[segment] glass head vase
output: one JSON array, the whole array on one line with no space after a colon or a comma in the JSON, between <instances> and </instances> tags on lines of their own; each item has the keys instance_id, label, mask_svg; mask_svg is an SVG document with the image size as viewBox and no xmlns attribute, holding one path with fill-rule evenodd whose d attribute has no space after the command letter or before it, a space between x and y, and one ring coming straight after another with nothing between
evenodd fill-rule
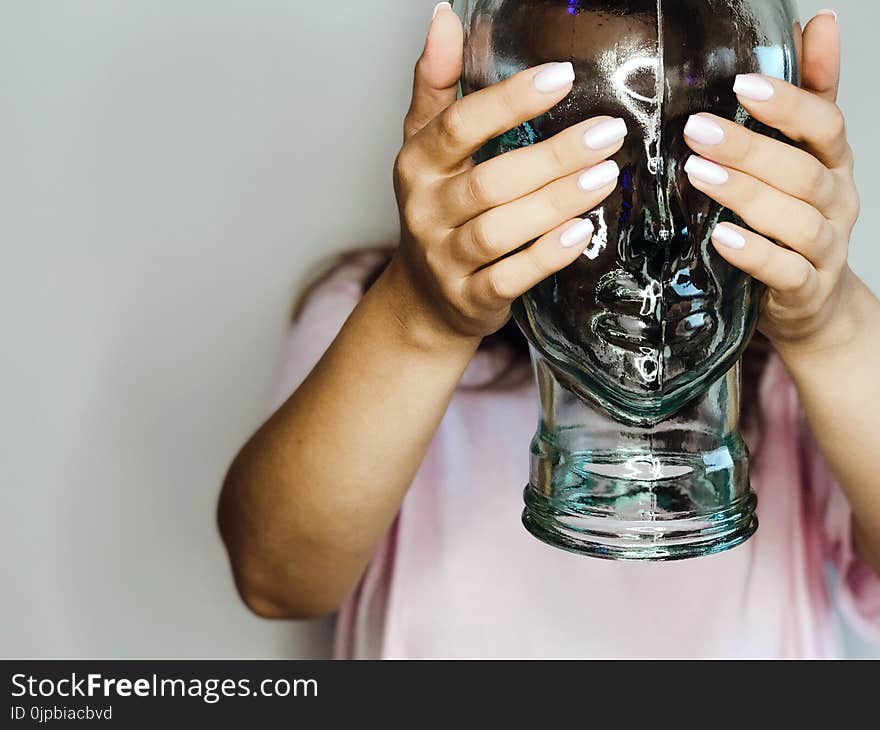
<instances>
[{"instance_id":1,"label":"glass head vase","mask_svg":"<svg viewBox=\"0 0 880 730\"><path fill-rule=\"evenodd\" d=\"M726 262L710 242L718 223L746 224L691 185L683 167L691 153L682 133L690 115L707 112L771 135L739 106L733 87L737 74L760 73L797 83L801 30L790 0L458 0L455 4L466 30L462 90L466 95L543 63L569 61L576 71L572 92L554 108L491 141L474 157L477 164L514 149L543 142L576 123L601 114L624 119L630 132L615 158L621 170L619 184L605 201L582 215L594 222L595 236L578 261L537 285L515 304L514 317L531 344L541 401L541 420L531 448L531 473L525 496L524 524L534 535L555 546L587 555L626 560L678 559L714 553L739 545L756 531L755 497L749 485L748 452L740 432L738 363L755 329L763 292L756 282Z\"/></svg>"}]
</instances>

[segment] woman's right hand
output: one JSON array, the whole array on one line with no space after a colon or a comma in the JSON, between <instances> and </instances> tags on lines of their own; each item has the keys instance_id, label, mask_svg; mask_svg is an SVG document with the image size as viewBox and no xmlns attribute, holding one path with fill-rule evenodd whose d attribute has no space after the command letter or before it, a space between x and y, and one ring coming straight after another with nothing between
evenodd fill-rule
<instances>
[{"instance_id":1,"label":"woman's right hand","mask_svg":"<svg viewBox=\"0 0 880 730\"><path fill-rule=\"evenodd\" d=\"M590 221L576 217L598 206L616 187L620 168L608 158L619 150L627 132L625 121L602 116L579 123L544 142L510 152L475 166L471 156L489 140L548 111L571 92L574 73L570 63L552 63L530 69L456 101L456 91L462 65L462 26L454 11L441 3L431 25L425 49L416 66L412 103L405 122L405 141L395 164L395 188L400 212L402 232L401 245L389 269L391 280L408 289L404 301L417 304L404 314L463 338L480 339L499 329L509 319L511 303L536 284L575 261L590 244L595 229Z\"/></svg>"}]
</instances>

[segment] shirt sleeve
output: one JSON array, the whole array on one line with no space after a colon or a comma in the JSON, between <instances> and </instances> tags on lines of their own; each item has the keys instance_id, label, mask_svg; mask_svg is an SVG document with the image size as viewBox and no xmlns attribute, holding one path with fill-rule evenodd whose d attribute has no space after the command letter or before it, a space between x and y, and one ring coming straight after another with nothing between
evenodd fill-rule
<instances>
[{"instance_id":1,"label":"shirt sleeve","mask_svg":"<svg viewBox=\"0 0 880 730\"><path fill-rule=\"evenodd\" d=\"M287 338L281 367L272 398L272 410L279 408L303 382L321 358L336 337L362 295L363 283L372 269L380 263L380 258L374 255L365 254L336 270L321 283L307 296Z\"/></svg>"},{"instance_id":2,"label":"shirt sleeve","mask_svg":"<svg viewBox=\"0 0 880 730\"><path fill-rule=\"evenodd\" d=\"M852 530L852 512L847 498L837 483L819 449L812 434L804 420L802 444L810 499L814 506L814 514L822 541L825 558L834 565L836 576L835 597L841 614L862 636L880 645L880 576L863 560L855 549Z\"/></svg>"}]
</instances>

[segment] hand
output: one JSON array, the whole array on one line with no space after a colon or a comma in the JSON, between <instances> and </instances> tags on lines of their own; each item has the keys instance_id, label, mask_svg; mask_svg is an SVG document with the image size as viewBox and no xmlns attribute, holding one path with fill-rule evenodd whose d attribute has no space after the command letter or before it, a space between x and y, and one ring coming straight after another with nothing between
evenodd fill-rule
<instances>
[{"instance_id":1,"label":"hand","mask_svg":"<svg viewBox=\"0 0 880 730\"><path fill-rule=\"evenodd\" d=\"M476 166L470 158L487 141L547 111L571 92L574 75L570 63L547 64L527 71L456 101L456 87L461 72L462 30L458 16L442 6L433 20L424 52L416 67L412 104L405 122L405 142L395 165L395 186L401 217L402 241L391 267L407 288L408 299L429 315L431 324L466 338L481 338L499 329L508 320L512 301L550 275L573 263L589 244L594 233L592 222L575 217L598 206L616 186L620 170L614 162L602 162L620 149L627 130L624 121L605 117L582 122L539 144L512 151Z\"/></svg>"},{"instance_id":2,"label":"hand","mask_svg":"<svg viewBox=\"0 0 880 730\"><path fill-rule=\"evenodd\" d=\"M768 285L760 327L777 349L834 347L853 337L856 323L847 302L854 276L847 265L849 240L859 214L859 199L853 175L853 154L847 140L844 116L836 104L840 68L839 35L834 16L822 13L811 21L804 31L803 90L779 80L753 75L738 78L735 89L741 104L754 118L778 130L799 146L777 141L710 114L699 114L689 120L685 133L687 143L700 157L692 157L685 166L693 185L725 207L737 213L756 233L724 222L712 234L716 249L727 261Z\"/></svg>"}]
</instances>

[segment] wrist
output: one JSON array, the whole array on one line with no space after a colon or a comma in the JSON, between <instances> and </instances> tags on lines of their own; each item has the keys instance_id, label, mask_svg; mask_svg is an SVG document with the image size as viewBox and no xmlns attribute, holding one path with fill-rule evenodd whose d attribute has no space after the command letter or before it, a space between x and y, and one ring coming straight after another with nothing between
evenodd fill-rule
<instances>
[{"instance_id":1,"label":"wrist","mask_svg":"<svg viewBox=\"0 0 880 730\"><path fill-rule=\"evenodd\" d=\"M770 337L771 343L789 368L799 364L831 358L850 357L863 346L864 341L877 343L878 319L880 312L880 304L864 283L851 271L847 270L833 305L826 309L821 323L810 336L796 338Z\"/></svg>"},{"instance_id":2,"label":"wrist","mask_svg":"<svg viewBox=\"0 0 880 730\"><path fill-rule=\"evenodd\" d=\"M408 274L399 258L395 255L389 265L371 289L371 293L383 302L383 306L392 313L395 326L394 335L406 346L433 356L456 354L466 355L469 360L479 347L483 337L465 335L453 329L435 310L428 299L419 289Z\"/></svg>"}]
</instances>

